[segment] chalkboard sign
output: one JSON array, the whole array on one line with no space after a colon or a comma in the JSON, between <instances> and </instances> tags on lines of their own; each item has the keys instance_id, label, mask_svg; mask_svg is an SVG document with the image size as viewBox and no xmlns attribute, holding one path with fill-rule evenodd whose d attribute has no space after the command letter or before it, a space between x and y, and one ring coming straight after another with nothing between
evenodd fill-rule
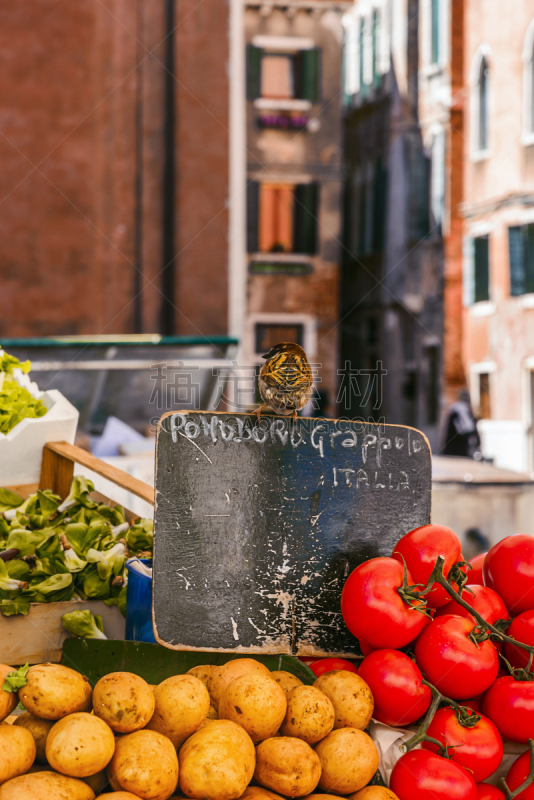
<instances>
[{"instance_id":1,"label":"chalkboard sign","mask_svg":"<svg viewBox=\"0 0 534 800\"><path fill-rule=\"evenodd\" d=\"M431 490L431 457L428 443L422 432L406 427L377 425L325 419L263 417L257 422L255 415L185 412L166 414L160 421L157 441L153 603L154 630L158 642L169 648L251 653L282 653L313 656L353 654L355 640L345 627L340 611L340 594L347 577L360 562L379 555L390 555L395 542L407 531L430 522Z\"/></svg>"}]
</instances>

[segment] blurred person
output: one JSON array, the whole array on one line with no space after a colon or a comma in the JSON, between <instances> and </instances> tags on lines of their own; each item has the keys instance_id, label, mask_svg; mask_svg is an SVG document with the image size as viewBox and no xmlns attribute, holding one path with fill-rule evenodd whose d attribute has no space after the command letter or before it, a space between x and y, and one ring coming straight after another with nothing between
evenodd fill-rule
<instances>
[{"instance_id":1,"label":"blurred person","mask_svg":"<svg viewBox=\"0 0 534 800\"><path fill-rule=\"evenodd\" d=\"M477 429L477 423L471 407L469 393L464 389L459 392L458 399L449 407L446 429L445 441L442 451L442 455L473 458L480 457L480 439Z\"/></svg>"},{"instance_id":2,"label":"blurred person","mask_svg":"<svg viewBox=\"0 0 534 800\"><path fill-rule=\"evenodd\" d=\"M491 545L489 537L482 533L482 531L478 528L474 527L466 530L463 539L462 553L465 559L469 561L476 556L482 553L486 553L490 549Z\"/></svg>"}]
</instances>

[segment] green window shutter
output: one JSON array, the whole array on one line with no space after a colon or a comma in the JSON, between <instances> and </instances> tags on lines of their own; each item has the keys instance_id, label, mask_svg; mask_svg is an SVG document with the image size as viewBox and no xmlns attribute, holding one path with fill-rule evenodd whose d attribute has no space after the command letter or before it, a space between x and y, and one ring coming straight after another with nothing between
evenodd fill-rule
<instances>
[{"instance_id":1,"label":"green window shutter","mask_svg":"<svg viewBox=\"0 0 534 800\"><path fill-rule=\"evenodd\" d=\"M253 100L261 96L261 68L262 50L252 45L247 45L247 74L246 78L247 88L247 99Z\"/></svg>"},{"instance_id":2,"label":"green window shutter","mask_svg":"<svg viewBox=\"0 0 534 800\"><path fill-rule=\"evenodd\" d=\"M440 40L440 22L439 18L440 14L440 0L431 0L431 60L433 64L439 63L440 53L439 38Z\"/></svg>"},{"instance_id":3,"label":"green window shutter","mask_svg":"<svg viewBox=\"0 0 534 800\"><path fill-rule=\"evenodd\" d=\"M246 214L247 222L247 251L250 253L258 252L259 202L259 183L255 181L250 181L247 186L247 210Z\"/></svg>"},{"instance_id":4,"label":"green window shutter","mask_svg":"<svg viewBox=\"0 0 534 800\"><path fill-rule=\"evenodd\" d=\"M379 35L380 18L378 10L375 10L373 14L372 43L372 72L373 76L372 81L375 88L380 87L382 77L378 72L378 57Z\"/></svg>"},{"instance_id":5,"label":"green window shutter","mask_svg":"<svg viewBox=\"0 0 534 800\"><path fill-rule=\"evenodd\" d=\"M294 205L294 252L298 253L315 254L317 251L317 225L318 209L319 187L318 183L309 183L295 186Z\"/></svg>"},{"instance_id":6,"label":"green window shutter","mask_svg":"<svg viewBox=\"0 0 534 800\"><path fill-rule=\"evenodd\" d=\"M524 226L524 238L525 248L524 263L525 285L525 291L528 293L534 293L534 224L529 224Z\"/></svg>"},{"instance_id":7,"label":"green window shutter","mask_svg":"<svg viewBox=\"0 0 534 800\"><path fill-rule=\"evenodd\" d=\"M485 301L489 300L489 236L475 237L474 242L475 290L475 302Z\"/></svg>"},{"instance_id":8,"label":"green window shutter","mask_svg":"<svg viewBox=\"0 0 534 800\"><path fill-rule=\"evenodd\" d=\"M474 240L470 237L464 237L463 242L463 304L467 307L471 305L474 301Z\"/></svg>"},{"instance_id":9,"label":"green window shutter","mask_svg":"<svg viewBox=\"0 0 534 800\"><path fill-rule=\"evenodd\" d=\"M510 293L513 297L525 294L524 248L523 229L519 226L508 227L509 251L510 287Z\"/></svg>"},{"instance_id":10,"label":"green window shutter","mask_svg":"<svg viewBox=\"0 0 534 800\"><path fill-rule=\"evenodd\" d=\"M320 56L320 48L314 48L300 51L299 56L294 60L298 63L299 85L299 99L307 99L311 101L317 101L319 97Z\"/></svg>"},{"instance_id":11,"label":"green window shutter","mask_svg":"<svg viewBox=\"0 0 534 800\"><path fill-rule=\"evenodd\" d=\"M359 70L360 92L362 97L366 97L369 91L369 87L365 79L365 67L364 63L365 53L365 23L363 17L360 22L359 33Z\"/></svg>"}]
</instances>

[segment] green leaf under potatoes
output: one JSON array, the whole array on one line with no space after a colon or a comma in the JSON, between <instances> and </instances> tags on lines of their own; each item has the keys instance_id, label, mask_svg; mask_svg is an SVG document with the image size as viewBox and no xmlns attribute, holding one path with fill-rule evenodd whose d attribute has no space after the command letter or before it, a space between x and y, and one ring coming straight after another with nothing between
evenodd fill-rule
<instances>
[{"instance_id":1,"label":"green leaf under potatoes","mask_svg":"<svg viewBox=\"0 0 534 800\"><path fill-rule=\"evenodd\" d=\"M12 693L16 692L27 684L27 674L29 670L29 665L27 662L24 666L15 671L8 673L2 688L5 691Z\"/></svg>"}]
</instances>

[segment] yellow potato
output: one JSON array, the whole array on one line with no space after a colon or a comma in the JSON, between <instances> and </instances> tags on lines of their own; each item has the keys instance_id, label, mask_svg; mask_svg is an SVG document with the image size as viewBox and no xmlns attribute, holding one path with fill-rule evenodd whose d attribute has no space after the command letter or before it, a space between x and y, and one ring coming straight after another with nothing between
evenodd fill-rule
<instances>
[{"instance_id":1,"label":"yellow potato","mask_svg":"<svg viewBox=\"0 0 534 800\"><path fill-rule=\"evenodd\" d=\"M247 788L239 800L284 800L281 796L268 790L263 787L255 786L248 786Z\"/></svg>"},{"instance_id":2,"label":"yellow potato","mask_svg":"<svg viewBox=\"0 0 534 800\"><path fill-rule=\"evenodd\" d=\"M254 773L255 753L253 742L243 728L229 720L212 721L190 737L182 747L179 754L180 774L180 790L190 798L217 800L235 800L243 794Z\"/></svg>"},{"instance_id":3,"label":"yellow potato","mask_svg":"<svg viewBox=\"0 0 534 800\"><path fill-rule=\"evenodd\" d=\"M27 685L21 688L18 693L19 698L26 710L38 717L44 719L56 720L73 713L91 710L91 688L87 678L74 670L58 664L44 663L39 665L31 666L27 674Z\"/></svg>"},{"instance_id":4,"label":"yellow potato","mask_svg":"<svg viewBox=\"0 0 534 800\"><path fill-rule=\"evenodd\" d=\"M47 720L41 719L28 712L25 712L14 719L13 724L27 729L32 735L35 741L36 747L36 760L43 764L47 764L46 753L46 741L49 733L55 722L51 720Z\"/></svg>"},{"instance_id":5,"label":"yellow potato","mask_svg":"<svg viewBox=\"0 0 534 800\"><path fill-rule=\"evenodd\" d=\"M171 677L165 680L154 690L155 702L155 712L146 726L148 730L157 731L170 739L176 748L180 747L187 738L198 729L207 716L210 706L210 699L208 691L203 683L193 675L184 674Z\"/></svg>"},{"instance_id":6,"label":"yellow potato","mask_svg":"<svg viewBox=\"0 0 534 800\"><path fill-rule=\"evenodd\" d=\"M119 792L105 793L99 795L99 800L106 800L111 798L113 800L139 800L138 796L133 794L129 792L117 791ZM169 800L173 800L170 797Z\"/></svg>"},{"instance_id":7,"label":"yellow potato","mask_svg":"<svg viewBox=\"0 0 534 800\"><path fill-rule=\"evenodd\" d=\"M17 692L9 692L5 691L1 688L4 684L7 675L15 670L15 668L0 663L0 722L9 716L16 706L18 702Z\"/></svg>"},{"instance_id":8,"label":"yellow potato","mask_svg":"<svg viewBox=\"0 0 534 800\"><path fill-rule=\"evenodd\" d=\"M43 771L33 774L25 775L15 778L0 786L0 800L92 800L95 796L93 790L82 781L49 771Z\"/></svg>"},{"instance_id":9,"label":"yellow potato","mask_svg":"<svg viewBox=\"0 0 534 800\"><path fill-rule=\"evenodd\" d=\"M329 697L333 705L335 713L334 729L350 727L362 730L369 724L374 708L374 699L370 687L357 674L344 670L336 670L324 674L317 679L313 685Z\"/></svg>"},{"instance_id":10,"label":"yellow potato","mask_svg":"<svg viewBox=\"0 0 534 800\"><path fill-rule=\"evenodd\" d=\"M244 674L252 672L270 676L269 670L261 663L251 658L241 658L232 660L223 665L215 667L209 678L207 687L211 698L212 704L217 710L223 693L229 684L234 680Z\"/></svg>"},{"instance_id":11,"label":"yellow potato","mask_svg":"<svg viewBox=\"0 0 534 800\"><path fill-rule=\"evenodd\" d=\"M326 794L315 793L308 795L301 800L339 800L339 795Z\"/></svg>"},{"instance_id":12,"label":"yellow potato","mask_svg":"<svg viewBox=\"0 0 534 800\"><path fill-rule=\"evenodd\" d=\"M130 672L117 672L108 674L99 680L95 686L93 693L93 709L95 714L106 722L112 730L118 733L129 733L144 728L154 713L155 703L154 690L140 677Z\"/></svg>"},{"instance_id":13,"label":"yellow potato","mask_svg":"<svg viewBox=\"0 0 534 800\"><path fill-rule=\"evenodd\" d=\"M296 688L288 695L286 715L281 727L282 736L293 736L301 739L309 744L314 744L324 738L334 728L335 715L334 708L329 698L322 692L313 686L302 685Z\"/></svg>"},{"instance_id":14,"label":"yellow potato","mask_svg":"<svg viewBox=\"0 0 534 800\"><path fill-rule=\"evenodd\" d=\"M367 785L377 770L379 762L379 757L377 749L371 738L365 733L355 728L343 728L334 730L315 746L315 750L321 762L322 771L319 786L324 792L348 795L358 791Z\"/></svg>"},{"instance_id":15,"label":"yellow potato","mask_svg":"<svg viewBox=\"0 0 534 800\"><path fill-rule=\"evenodd\" d=\"M389 789L384 787L376 786L369 786L354 794L350 795L349 800L399 800L398 796Z\"/></svg>"},{"instance_id":16,"label":"yellow potato","mask_svg":"<svg viewBox=\"0 0 534 800\"><path fill-rule=\"evenodd\" d=\"M266 740L257 746L256 753L256 768L253 776L258 783L275 792L288 797L298 797L311 793L317 786L321 773L321 763L318 756L310 746L300 739L289 737L277 737Z\"/></svg>"},{"instance_id":17,"label":"yellow potato","mask_svg":"<svg viewBox=\"0 0 534 800\"><path fill-rule=\"evenodd\" d=\"M46 757L51 767L62 774L77 778L81 778L93 775L106 768L112 757L115 749L115 740L112 730L103 720L96 716L88 713L80 712L68 716L55 723L47 738L46 747Z\"/></svg>"},{"instance_id":18,"label":"yellow potato","mask_svg":"<svg viewBox=\"0 0 534 800\"><path fill-rule=\"evenodd\" d=\"M271 678L279 684L286 694L288 694L297 687L304 685L298 677L289 672L282 670L278 671L272 671L270 674Z\"/></svg>"},{"instance_id":19,"label":"yellow potato","mask_svg":"<svg viewBox=\"0 0 534 800\"><path fill-rule=\"evenodd\" d=\"M119 737L116 742L115 752L108 768L108 774L114 791L128 791L144 800L167 800L176 788L178 780L178 760L175 749L169 739L159 733L149 730L141 730Z\"/></svg>"},{"instance_id":20,"label":"yellow potato","mask_svg":"<svg viewBox=\"0 0 534 800\"><path fill-rule=\"evenodd\" d=\"M219 719L228 719L240 725L251 737L252 741L256 743L272 737L279 729L285 715L287 705L286 696L283 690L270 676L254 673L248 673L232 681L222 695L219 707Z\"/></svg>"},{"instance_id":21,"label":"yellow potato","mask_svg":"<svg viewBox=\"0 0 534 800\"><path fill-rule=\"evenodd\" d=\"M214 665L199 665L188 670L186 674L192 675L200 680L207 688L208 681L215 667Z\"/></svg>"},{"instance_id":22,"label":"yellow potato","mask_svg":"<svg viewBox=\"0 0 534 800\"><path fill-rule=\"evenodd\" d=\"M99 772L98 772L93 775L82 778L82 779L94 792L97 796L107 786L108 782L107 773L105 769Z\"/></svg>"},{"instance_id":23,"label":"yellow potato","mask_svg":"<svg viewBox=\"0 0 534 800\"><path fill-rule=\"evenodd\" d=\"M24 773L32 766L35 759L36 751L35 741L31 733L24 728L7 725L0 725L0 785Z\"/></svg>"}]
</instances>

